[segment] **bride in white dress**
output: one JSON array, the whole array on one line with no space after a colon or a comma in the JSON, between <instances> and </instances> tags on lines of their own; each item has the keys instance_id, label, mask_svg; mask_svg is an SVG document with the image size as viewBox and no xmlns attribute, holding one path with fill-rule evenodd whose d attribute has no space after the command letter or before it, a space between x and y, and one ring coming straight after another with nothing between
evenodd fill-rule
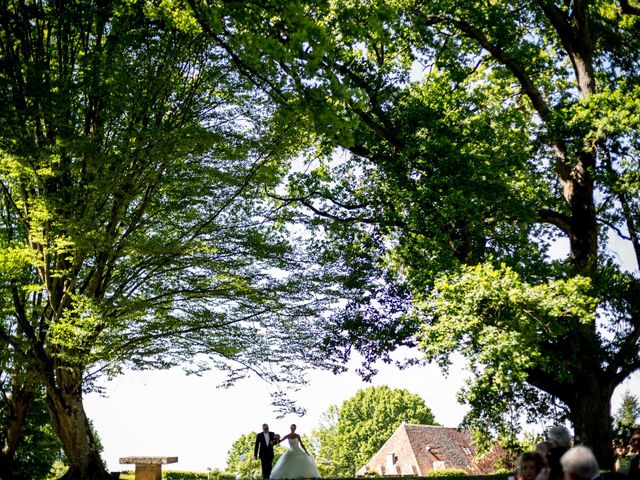
<instances>
[{"instance_id":1,"label":"bride in white dress","mask_svg":"<svg viewBox=\"0 0 640 480\"><path fill-rule=\"evenodd\" d=\"M281 438L280 442L289 439L289 447L277 461L270 475L270 479L292 479L315 478L320 478L319 472L313 459L307 451L300 436L296 432L296 425L292 424L290 428L292 432Z\"/></svg>"}]
</instances>

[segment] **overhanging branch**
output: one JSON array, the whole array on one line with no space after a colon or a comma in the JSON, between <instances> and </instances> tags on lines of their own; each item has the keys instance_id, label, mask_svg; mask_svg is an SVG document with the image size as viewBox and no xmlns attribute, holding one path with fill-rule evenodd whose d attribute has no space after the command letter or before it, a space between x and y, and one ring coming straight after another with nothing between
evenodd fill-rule
<instances>
[{"instance_id":1,"label":"overhanging branch","mask_svg":"<svg viewBox=\"0 0 640 480\"><path fill-rule=\"evenodd\" d=\"M620 0L620 9L621 13L626 14L636 15L640 15L640 4L638 4L634 2L633 3L629 0Z\"/></svg>"},{"instance_id":2,"label":"overhanging branch","mask_svg":"<svg viewBox=\"0 0 640 480\"><path fill-rule=\"evenodd\" d=\"M567 235L571 235L571 228L570 219L567 215L548 209L542 209L538 211L538 216L539 222L543 223L547 223L553 225L557 227L561 230Z\"/></svg>"},{"instance_id":3,"label":"overhanging branch","mask_svg":"<svg viewBox=\"0 0 640 480\"><path fill-rule=\"evenodd\" d=\"M525 95L530 99L535 109L543 120L548 120L549 114L549 108L542 94L535 85L530 77L526 72L522 64L515 59L508 56L500 46L491 42L485 34L478 28L463 20L441 15L424 15L419 12L419 15L427 26L442 24L452 26L461 31L465 36L476 41L482 48L488 52L499 62L511 71L518 81Z\"/></svg>"}]
</instances>

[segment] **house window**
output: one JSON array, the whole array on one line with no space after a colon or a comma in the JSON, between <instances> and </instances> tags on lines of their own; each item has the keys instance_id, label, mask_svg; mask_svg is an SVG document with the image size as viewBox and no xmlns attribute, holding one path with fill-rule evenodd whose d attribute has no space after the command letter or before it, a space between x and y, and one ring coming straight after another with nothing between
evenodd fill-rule
<instances>
[{"instance_id":1,"label":"house window","mask_svg":"<svg viewBox=\"0 0 640 480\"><path fill-rule=\"evenodd\" d=\"M397 455L396 457L394 453L388 453L386 457L386 466L387 470L389 470L393 469L395 464L397 460Z\"/></svg>"},{"instance_id":2,"label":"house window","mask_svg":"<svg viewBox=\"0 0 640 480\"><path fill-rule=\"evenodd\" d=\"M464 453L470 456L471 456L471 452L468 447L463 447L463 449Z\"/></svg>"}]
</instances>

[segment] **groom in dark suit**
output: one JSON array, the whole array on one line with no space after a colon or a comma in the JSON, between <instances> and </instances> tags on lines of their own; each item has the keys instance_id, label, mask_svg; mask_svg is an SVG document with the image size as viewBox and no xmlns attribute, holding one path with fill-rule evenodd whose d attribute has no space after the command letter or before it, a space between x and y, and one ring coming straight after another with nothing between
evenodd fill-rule
<instances>
[{"instance_id":1,"label":"groom in dark suit","mask_svg":"<svg viewBox=\"0 0 640 480\"><path fill-rule=\"evenodd\" d=\"M263 479L269 479L273 465L274 453L273 446L278 443L275 433L269 431L269 428L267 424L262 424L262 433L257 433L254 448L254 458L260 458L262 470L262 475Z\"/></svg>"}]
</instances>

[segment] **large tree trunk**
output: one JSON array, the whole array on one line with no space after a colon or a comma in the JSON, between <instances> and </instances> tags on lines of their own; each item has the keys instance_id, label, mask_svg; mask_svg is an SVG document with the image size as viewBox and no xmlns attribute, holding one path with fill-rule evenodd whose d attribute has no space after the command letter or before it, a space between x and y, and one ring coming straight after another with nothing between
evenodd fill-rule
<instances>
[{"instance_id":1,"label":"large tree trunk","mask_svg":"<svg viewBox=\"0 0 640 480\"><path fill-rule=\"evenodd\" d=\"M63 374L62 378L66 380L70 385L63 384L61 388L47 388L47 402L52 421L52 425L60 440L69 463L69 469L62 478L66 480L98 480L109 479L110 477L103 463L98 450L83 407L82 396L81 379L70 379Z\"/></svg>"},{"instance_id":2,"label":"large tree trunk","mask_svg":"<svg viewBox=\"0 0 640 480\"><path fill-rule=\"evenodd\" d=\"M571 401L567 402L570 408L570 419L574 427L576 440L582 444L591 448L596 456L601 469L608 470L613 470L614 466L613 441L613 434L610 402L613 391L611 385L598 380L596 375L592 375L587 379L582 379L575 383L575 393Z\"/></svg>"}]
</instances>

